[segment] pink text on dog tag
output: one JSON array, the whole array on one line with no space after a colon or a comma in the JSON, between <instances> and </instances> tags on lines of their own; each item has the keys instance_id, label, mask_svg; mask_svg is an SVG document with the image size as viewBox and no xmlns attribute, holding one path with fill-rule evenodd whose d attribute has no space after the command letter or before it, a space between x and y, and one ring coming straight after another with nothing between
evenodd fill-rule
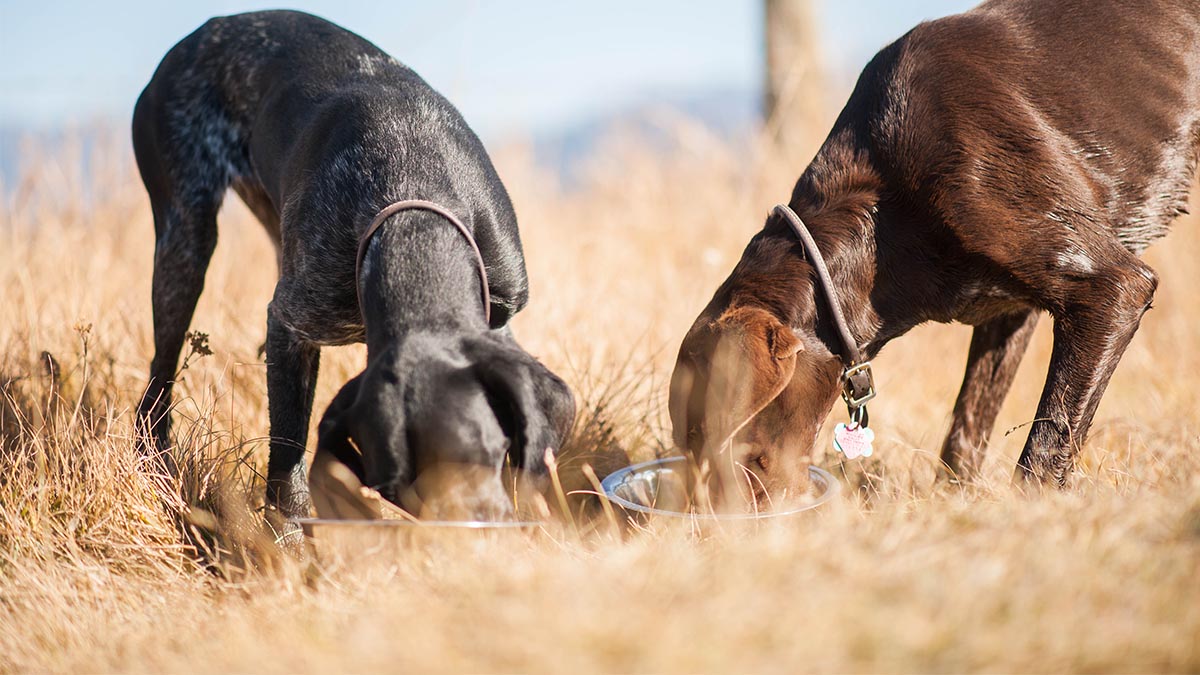
<instances>
[{"instance_id":1,"label":"pink text on dog tag","mask_svg":"<svg viewBox=\"0 0 1200 675\"><path fill-rule=\"evenodd\" d=\"M840 422L834 429L834 448L845 455L847 459L855 459L859 457L870 457L873 452L874 431L867 427L863 427L856 424L849 426Z\"/></svg>"}]
</instances>

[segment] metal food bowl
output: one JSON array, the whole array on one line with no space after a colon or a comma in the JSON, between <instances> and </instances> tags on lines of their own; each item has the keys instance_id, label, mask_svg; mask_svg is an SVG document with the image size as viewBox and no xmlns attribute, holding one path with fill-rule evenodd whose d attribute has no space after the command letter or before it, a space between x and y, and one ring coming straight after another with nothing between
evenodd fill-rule
<instances>
[{"instance_id":1,"label":"metal food bowl","mask_svg":"<svg viewBox=\"0 0 1200 675\"><path fill-rule=\"evenodd\" d=\"M436 552L447 555L481 555L496 546L525 546L545 528L545 523L530 521L419 521L399 519L336 519L306 518L291 521L301 527L306 540L324 569L354 568L372 569L416 552L428 554Z\"/></svg>"},{"instance_id":2,"label":"metal food bowl","mask_svg":"<svg viewBox=\"0 0 1200 675\"><path fill-rule=\"evenodd\" d=\"M310 493L318 518L292 518L291 523L299 526L308 540L339 541L404 541L442 539L481 539L494 532L495 536L538 530L546 524L538 521L524 520L482 521L478 520L420 520L385 500L377 491L364 489L357 475L330 453L318 448L309 476Z\"/></svg>"},{"instance_id":3,"label":"metal food bowl","mask_svg":"<svg viewBox=\"0 0 1200 675\"><path fill-rule=\"evenodd\" d=\"M707 513L688 510L687 481L692 478L686 474L687 459L679 455L636 464L610 474L601 483L604 492L610 502L631 513L708 521L739 521L784 518L816 509L832 500L840 490L840 485L829 472L814 466L808 467L813 496L803 504L777 511L753 513Z\"/></svg>"},{"instance_id":4,"label":"metal food bowl","mask_svg":"<svg viewBox=\"0 0 1200 675\"><path fill-rule=\"evenodd\" d=\"M354 519L306 518L290 521L301 526L306 537L313 537L318 531L323 532L337 529L369 531L391 530L406 531L446 531L451 532L474 531L526 531L538 529L545 524L537 521L430 521L395 519Z\"/></svg>"}]
</instances>

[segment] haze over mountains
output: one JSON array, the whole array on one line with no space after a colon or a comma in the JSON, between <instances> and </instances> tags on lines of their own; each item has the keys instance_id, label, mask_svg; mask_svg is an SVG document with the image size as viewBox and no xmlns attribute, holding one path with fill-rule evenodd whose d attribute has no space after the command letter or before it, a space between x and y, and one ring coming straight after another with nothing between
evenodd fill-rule
<instances>
[{"instance_id":1,"label":"haze over mountains","mask_svg":"<svg viewBox=\"0 0 1200 675\"><path fill-rule=\"evenodd\" d=\"M761 108L761 93L758 89L724 86L699 91L650 93L617 104L612 108L559 128L532 130L524 140L531 143L535 159L542 167L555 173L564 184L570 185L577 176L583 162L598 151L606 136L615 131L634 135L649 148L663 149L669 146L669 127L672 122L684 119L700 125L718 138L733 138L753 130L758 121ZM11 190L19 175L22 147L28 143L51 151L66 142L80 142L85 171L90 161L98 134L127 134L128 120L98 118L89 121L49 128L33 128L10 124L0 127L0 183L6 192ZM491 148L512 139L503 136L489 137L485 135L484 142Z\"/></svg>"}]
</instances>

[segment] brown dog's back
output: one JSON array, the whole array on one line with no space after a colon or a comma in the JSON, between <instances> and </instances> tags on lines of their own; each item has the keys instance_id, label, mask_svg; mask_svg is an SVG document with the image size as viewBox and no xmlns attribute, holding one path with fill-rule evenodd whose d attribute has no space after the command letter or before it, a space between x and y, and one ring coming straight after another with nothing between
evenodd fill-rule
<instances>
[{"instance_id":1,"label":"brown dog's back","mask_svg":"<svg viewBox=\"0 0 1200 675\"><path fill-rule=\"evenodd\" d=\"M1166 232L1172 219L1184 211L1200 144L1200 3L1193 0L992 0L969 12L922 24L884 49L868 64L824 144L797 182L788 205L804 221L825 258L851 335L870 359L889 341L928 320L976 325L965 379L943 456L950 470L974 473L1001 403L1040 313L1055 319L1055 344L1044 392L1019 464L1024 475L1062 485L1116 365L1153 297L1158 277L1136 254ZM791 228L773 217L751 241L738 264L696 321L680 349L671 395L676 438L701 456L732 441L743 465L761 467L763 485L774 480L769 469L786 456L807 456L837 394L836 378L848 357ZM730 412L712 393L715 348L724 341L737 344L745 362L727 369L753 376L752 362L790 362L768 384L750 389L780 393ZM802 348L783 357L736 318L748 307L766 312L767 335L781 332ZM737 421L733 438L709 438L705 430L729 427L713 423L714 412Z\"/></svg>"},{"instance_id":2,"label":"brown dog's back","mask_svg":"<svg viewBox=\"0 0 1200 675\"><path fill-rule=\"evenodd\" d=\"M1011 219L1014 205L1029 218L1019 225L1081 220L1115 229L1124 245L1136 253L1165 232L1169 220L1184 210L1200 136L1200 3L1171 0L1140 2L1005 0L985 3L973 11L918 26L879 55L868 71L889 78L887 106L877 118L878 146L892 152L897 176L913 190L941 189L942 217L976 238L987 238L980 228L998 226L977 212L992 206ZM972 219L958 218L964 209L977 215Z\"/></svg>"}]
</instances>

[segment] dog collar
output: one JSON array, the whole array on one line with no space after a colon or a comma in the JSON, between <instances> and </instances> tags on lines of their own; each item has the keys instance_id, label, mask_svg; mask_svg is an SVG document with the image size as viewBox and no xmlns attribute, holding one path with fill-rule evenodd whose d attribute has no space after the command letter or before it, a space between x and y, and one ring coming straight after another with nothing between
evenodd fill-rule
<instances>
[{"instance_id":1,"label":"dog collar","mask_svg":"<svg viewBox=\"0 0 1200 675\"><path fill-rule=\"evenodd\" d=\"M490 327L490 294L487 271L479 246L469 229L448 209L436 203L426 200L411 199L394 202L378 212L359 240L356 259L355 282L360 311L363 315L365 325L365 316L361 285L361 269L370 240L388 218L404 210L423 210L436 213L455 226L471 247L477 267L482 287L482 298L486 322Z\"/></svg>"},{"instance_id":2,"label":"dog collar","mask_svg":"<svg viewBox=\"0 0 1200 675\"><path fill-rule=\"evenodd\" d=\"M867 423L866 403L876 396L870 360L865 360L857 343L850 332L825 262L811 234L800 218L788 205L776 205L773 212L787 222L800 241L807 257L815 270L819 287L830 309L842 347L840 357L844 367L841 375L842 397L846 404L852 420L865 427Z\"/></svg>"}]
</instances>

